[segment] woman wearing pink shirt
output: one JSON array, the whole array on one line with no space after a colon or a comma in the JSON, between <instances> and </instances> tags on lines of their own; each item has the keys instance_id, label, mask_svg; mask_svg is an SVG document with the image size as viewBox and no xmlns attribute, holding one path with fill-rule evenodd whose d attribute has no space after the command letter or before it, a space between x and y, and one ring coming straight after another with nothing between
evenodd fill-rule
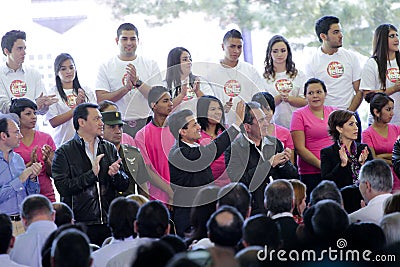
<instances>
[{"instance_id":1,"label":"woman wearing pink shirt","mask_svg":"<svg viewBox=\"0 0 400 267\"><path fill-rule=\"evenodd\" d=\"M332 145L333 143L328 133L328 119L331 112L335 110L335 108L330 106L325 106L324 103L327 92L324 82L316 78L311 78L304 84L304 94L308 104L304 107L300 108L293 113L290 130L296 151L298 156L297 162L301 181L306 184L308 198L310 193L321 180L321 168L320 153L321 149Z\"/></svg>"},{"instance_id":2,"label":"woman wearing pink shirt","mask_svg":"<svg viewBox=\"0 0 400 267\"><path fill-rule=\"evenodd\" d=\"M370 112L374 119L372 125L362 132L362 142L367 144L372 152L373 158L379 158L384 160L391 166L393 177L393 191L400 191L400 181L399 179L393 170L392 161L392 153L394 144L400 134L400 126L396 125L390 123L394 115L394 100L384 93L379 93L373 94L374 93L366 95L366 101L370 103Z\"/></svg>"},{"instance_id":3,"label":"woman wearing pink shirt","mask_svg":"<svg viewBox=\"0 0 400 267\"><path fill-rule=\"evenodd\" d=\"M35 130L37 118L36 112L37 110L37 105L29 99L25 98L20 98L18 99L13 99L10 108L10 112L18 115L20 119L20 130L23 137L18 148L13 149L15 152L21 155L27 167L36 162L42 163L42 170L38 176L40 187L40 194L44 195L52 202L56 202L54 190L51 179L51 169L54 152L56 148L55 144L52 138L49 134Z\"/></svg>"},{"instance_id":4,"label":"woman wearing pink shirt","mask_svg":"<svg viewBox=\"0 0 400 267\"><path fill-rule=\"evenodd\" d=\"M210 95L206 95L199 98L197 104L197 120L201 128L201 139L199 139L199 144L206 145L210 143L220 134L225 130L225 118L223 105L219 99ZM231 182L226 172L225 161L224 153L219 158L214 161L210 166L215 180L215 185L222 187Z\"/></svg>"}]
</instances>

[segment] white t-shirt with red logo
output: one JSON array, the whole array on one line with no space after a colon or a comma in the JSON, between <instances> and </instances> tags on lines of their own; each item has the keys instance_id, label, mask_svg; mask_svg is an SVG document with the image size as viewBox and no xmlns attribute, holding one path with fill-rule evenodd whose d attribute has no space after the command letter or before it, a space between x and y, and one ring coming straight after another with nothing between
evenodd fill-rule
<instances>
[{"instance_id":1,"label":"white t-shirt with red logo","mask_svg":"<svg viewBox=\"0 0 400 267\"><path fill-rule=\"evenodd\" d=\"M42 79L41 74L36 70L32 68L24 66L19 69L15 71L9 68L4 64L0 69L0 111L4 113L8 113L12 98L22 98L20 97L28 98L34 101L43 92L45 92L45 88Z\"/></svg>"},{"instance_id":2,"label":"white t-shirt with red logo","mask_svg":"<svg viewBox=\"0 0 400 267\"><path fill-rule=\"evenodd\" d=\"M265 81L254 67L254 66L246 62L239 61L236 67L232 68L225 68L219 63L213 64L207 63L203 64L199 63L194 66L197 68L195 73L201 74L211 85L215 96L220 99L223 105L232 97L233 105L230 111L226 116L226 121L228 125L230 125L235 122L236 115L235 111L237 104L240 100L244 100L245 102L249 102L255 93L266 90L266 83Z\"/></svg>"},{"instance_id":3,"label":"white t-shirt with red logo","mask_svg":"<svg viewBox=\"0 0 400 267\"><path fill-rule=\"evenodd\" d=\"M384 89L379 78L378 66L374 58L369 58L366 63L362 72L362 76L360 86L360 90L379 90ZM399 68L397 64L396 59L387 62L386 81L386 88L392 87L395 83L400 77ZM394 99L394 115L391 121L392 124L400 125L400 92L397 92L389 96ZM371 114L369 114L368 122L370 125L373 121L373 118Z\"/></svg>"},{"instance_id":4,"label":"white t-shirt with red logo","mask_svg":"<svg viewBox=\"0 0 400 267\"><path fill-rule=\"evenodd\" d=\"M276 73L276 76L274 80L266 80L267 84L267 92L271 93L274 97L280 94L281 92L288 93L289 96L300 97L304 97L304 84L306 80L304 73L299 70L297 76L293 79L288 76L285 72ZM275 123L289 129L293 111L294 111L298 108L292 106L287 102L282 102L278 105L276 105L274 116L273 118Z\"/></svg>"},{"instance_id":5,"label":"white t-shirt with red logo","mask_svg":"<svg viewBox=\"0 0 400 267\"><path fill-rule=\"evenodd\" d=\"M67 103L62 99L56 87L54 87L47 92L50 95L54 94L58 98L58 102L50 106L49 110L46 114L46 120L50 120L57 116L65 113L69 111L76 106L76 94L73 93L73 89L68 89L64 90L66 94L67 98ZM71 119L60 125L54 128L54 133L53 138L57 148L73 137L75 133L75 131L72 118ZM88 98L88 102L93 103L97 103L96 98L93 91L90 88L84 87L81 89L83 89Z\"/></svg>"},{"instance_id":6,"label":"white t-shirt with red logo","mask_svg":"<svg viewBox=\"0 0 400 267\"><path fill-rule=\"evenodd\" d=\"M323 53L320 47L306 66L306 75L307 79L312 78L317 78L323 81L327 88L327 96L325 100L325 105L332 106L342 109L347 109L350 105L355 93L352 83L361 79L361 68L360 63L356 54L343 48L339 48L337 52L331 55Z\"/></svg>"},{"instance_id":7,"label":"white t-shirt with red logo","mask_svg":"<svg viewBox=\"0 0 400 267\"><path fill-rule=\"evenodd\" d=\"M160 70L156 62L139 56L133 61L121 61L117 55L105 63L101 65L97 76L96 85L96 90L104 90L108 92L114 92L121 88L126 82L126 66L131 63L135 66L137 74L140 80L150 86L160 85L162 81ZM147 99L143 95L137 88L133 88L133 89L116 102L124 120L134 120L146 118L151 114Z\"/></svg>"}]
</instances>

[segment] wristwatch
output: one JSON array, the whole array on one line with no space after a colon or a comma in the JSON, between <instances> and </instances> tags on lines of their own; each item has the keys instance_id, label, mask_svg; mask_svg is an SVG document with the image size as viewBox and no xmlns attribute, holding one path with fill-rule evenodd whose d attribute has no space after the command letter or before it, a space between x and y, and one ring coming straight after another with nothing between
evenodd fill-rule
<instances>
[{"instance_id":1,"label":"wristwatch","mask_svg":"<svg viewBox=\"0 0 400 267\"><path fill-rule=\"evenodd\" d=\"M139 78L134 85L134 87L139 88L143 83Z\"/></svg>"}]
</instances>

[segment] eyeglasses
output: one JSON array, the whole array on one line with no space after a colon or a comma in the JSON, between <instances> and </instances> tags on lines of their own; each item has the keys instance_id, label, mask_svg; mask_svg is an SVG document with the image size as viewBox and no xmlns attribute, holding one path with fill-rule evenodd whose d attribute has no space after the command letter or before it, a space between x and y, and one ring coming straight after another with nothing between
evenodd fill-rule
<instances>
[{"instance_id":1,"label":"eyeglasses","mask_svg":"<svg viewBox=\"0 0 400 267\"><path fill-rule=\"evenodd\" d=\"M11 132L7 131L6 133L9 135L12 134L18 137L21 133L20 130L16 130L18 131Z\"/></svg>"},{"instance_id":2,"label":"eyeglasses","mask_svg":"<svg viewBox=\"0 0 400 267\"><path fill-rule=\"evenodd\" d=\"M396 34L391 34L388 36L390 39L394 39L394 38L399 36L398 33L394 33Z\"/></svg>"}]
</instances>

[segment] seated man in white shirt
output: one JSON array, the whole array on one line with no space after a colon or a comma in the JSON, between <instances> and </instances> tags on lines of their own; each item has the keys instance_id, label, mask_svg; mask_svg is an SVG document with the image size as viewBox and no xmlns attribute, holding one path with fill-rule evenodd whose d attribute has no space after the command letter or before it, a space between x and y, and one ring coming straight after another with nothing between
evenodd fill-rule
<instances>
[{"instance_id":1,"label":"seated man in white shirt","mask_svg":"<svg viewBox=\"0 0 400 267\"><path fill-rule=\"evenodd\" d=\"M47 197L37 194L27 196L22 203L21 212L21 216L26 232L17 237L13 248L10 254L11 259L16 262L22 264L34 267L41 267L42 265L41 248L50 234L57 229L57 225L54 223L55 217L55 213L51 203Z\"/></svg>"},{"instance_id":2,"label":"seated man in white shirt","mask_svg":"<svg viewBox=\"0 0 400 267\"><path fill-rule=\"evenodd\" d=\"M155 201L150 201L141 206L136 217L134 224L134 229L138 236L135 240L136 245L117 252L114 256L110 258L105 266L109 267L130 266L135 259L137 255L137 251L139 247L145 244L149 244L152 241L156 240L169 233L170 229L169 221L170 217L169 212L165 205L161 202L157 200L153 200Z\"/></svg>"},{"instance_id":3,"label":"seated man in white shirt","mask_svg":"<svg viewBox=\"0 0 400 267\"><path fill-rule=\"evenodd\" d=\"M140 205L135 201L122 197L120 197L113 200L109 209L108 220L108 224L111 229L112 235L113 237L108 245L103 245L103 247L93 253L92 255L95 267L106 266L109 259L122 251L130 248L139 244L135 238L136 234L134 231L134 222Z\"/></svg>"},{"instance_id":4,"label":"seated man in white shirt","mask_svg":"<svg viewBox=\"0 0 400 267\"><path fill-rule=\"evenodd\" d=\"M364 164L361 168L359 178L359 189L364 199L366 206L348 215L351 222L371 222L379 225L383 215L384 204L387 198L391 196L391 192L393 183L393 176L389 165L383 160L379 159L375 159Z\"/></svg>"},{"instance_id":5,"label":"seated man in white shirt","mask_svg":"<svg viewBox=\"0 0 400 267\"><path fill-rule=\"evenodd\" d=\"M21 265L11 261L10 257L8 253L9 253L13 246L15 241L15 237L13 235L13 228L12 223L10 217L6 214L1 212L0 217L0 266L19 267L23 267L27 265Z\"/></svg>"}]
</instances>

